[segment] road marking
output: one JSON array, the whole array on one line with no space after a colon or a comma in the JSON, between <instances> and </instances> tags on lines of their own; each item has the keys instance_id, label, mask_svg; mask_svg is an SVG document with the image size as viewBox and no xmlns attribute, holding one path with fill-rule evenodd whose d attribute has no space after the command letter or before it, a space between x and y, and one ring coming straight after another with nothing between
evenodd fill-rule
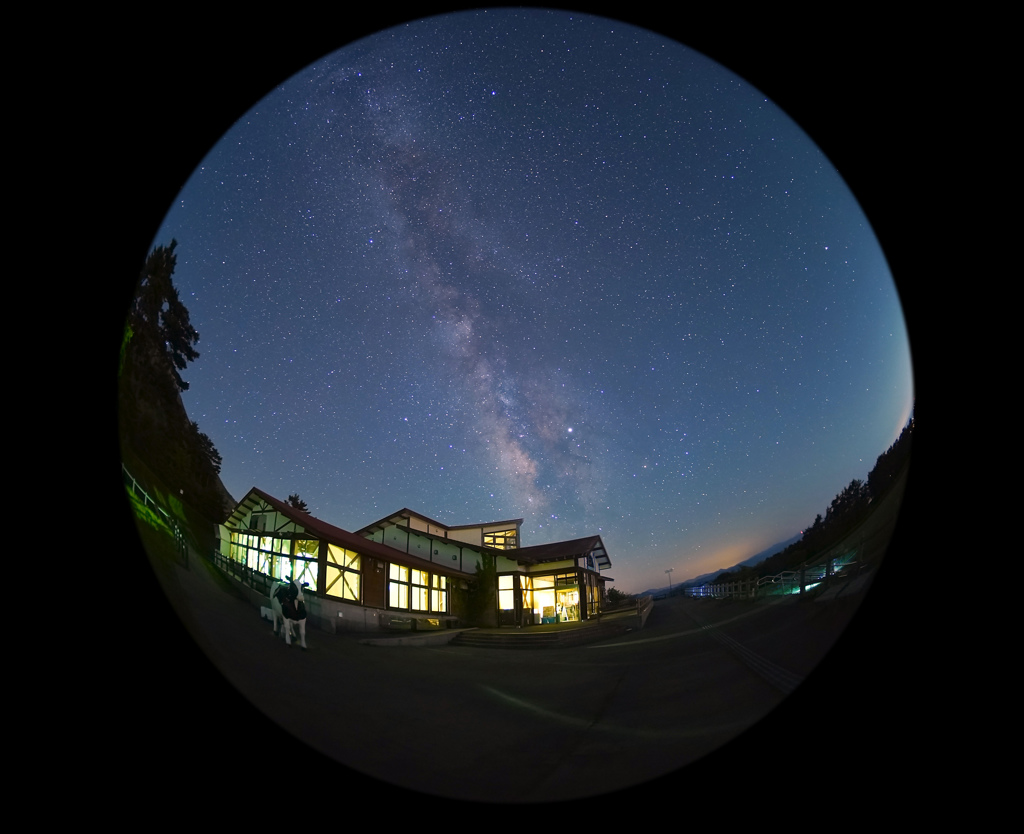
<instances>
[{"instance_id":1,"label":"road marking","mask_svg":"<svg viewBox=\"0 0 1024 834\"><path fill-rule=\"evenodd\" d=\"M762 657L732 638L720 632L717 627L739 620L764 609L755 609L712 624L703 624L691 611L686 614L699 624L698 628L657 637L587 646L587 648L600 648L625 647L694 635L703 632L724 646L773 687L788 695L800 685L804 678L781 667Z\"/></svg>"},{"instance_id":2,"label":"road marking","mask_svg":"<svg viewBox=\"0 0 1024 834\"><path fill-rule=\"evenodd\" d=\"M730 637L720 632L713 626L703 626L702 630L706 631L709 636L725 646L749 667L773 686L786 694L790 694L803 681L803 677L787 670L762 657Z\"/></svg>"},{"instance_id":3,"label":"road marking","mask_svg":"<svg viewBox=\"0 0 1024 834\"><path fill-rule=\"evenodd\" d=\"M661 636L627 641L623 641L586 646L585 648L592 649L619 647L627 647L647 643L658 642L699 633L701 629L700 628Z\"/></svg>"},{"instance_id":4,"label":"road marking","mask_svg":"<svg viewBox=\"0 0 1024 834\"><path fill-rule=\"evenodd\" d=\"M703 628L697 628L662 636L641 639L606 643L586 646L586 648L606 648L613 647L630 646L673 639L700 633ZM752 610L737 615L728 619L720 621L715 625L722 625L733 622L759 612L756 610Z\"/></svg>"},{"instance_id":5,"label":"road marking","mask_svg":"<svg viewBox=\"0 0 1024 834\"><path fill-rule=\"evenodd\" d=\"M762 657L734 639L718 630L718 626L722 625L730 620L710 624L704 623L691 611L686 611L687 615L701 626L701 630L725 647L751 669L776 689L788 695L802 683L803 677L787 670Z\"/></svg>"},{"instance_id":6,"label":"road marking","mask_svg":"<svg viewBox=\"0 0 1024 834\"><path fill-rule=\"evenodd\" d=\"M583 730L594 730L616 735L645 738L653 741L657 740L705 737L709 735L735 735L750 727L753 722L749 720L714 726L703 724L697 728L684 730L676 728L663 727L653 728L628 728L609 723L601 719L593 720L557 712L503 692L492 687L480 684L480 688L497 698L518 708L544 717L557 722L571 725Z\"/></svg>"}]
</instances>

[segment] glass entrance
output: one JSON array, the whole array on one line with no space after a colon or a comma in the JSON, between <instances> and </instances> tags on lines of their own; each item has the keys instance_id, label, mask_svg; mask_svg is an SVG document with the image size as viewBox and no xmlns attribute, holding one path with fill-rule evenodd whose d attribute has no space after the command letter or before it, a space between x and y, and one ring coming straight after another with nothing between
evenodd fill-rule
<instances>
[{"instance_id":1,"label":"glass entrance","mask_svg":"<svg viewBox=\"0 0 1024 834\"><path fill-rule=\"evenodd\" d=\"M558 590L556 593L557 600L556 605L556 614L558 622L566 622L577 621L580 619L579 600L579 592L575 589L570 590Z\"/></svg>"},{"instance_id":2,"label":"glass entrance","mask_svg":"<svg viewBox=\"0 0 1024 834\"><path fill-rule=\"evenodd\" d=\"M500 625L532 625L579 621L581 617L580 590L575 572L535 576L517 575L498 576L498 612Z\"/></svg>"}]
</instances>

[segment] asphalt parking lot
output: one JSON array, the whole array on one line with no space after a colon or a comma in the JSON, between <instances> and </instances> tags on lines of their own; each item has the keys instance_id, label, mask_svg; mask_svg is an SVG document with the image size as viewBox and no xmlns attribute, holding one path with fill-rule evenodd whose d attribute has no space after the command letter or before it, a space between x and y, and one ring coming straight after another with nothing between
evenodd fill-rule
<instances>
[{"instance_id":1,"label":"asphalt parking lot","mask_svg":"<svg viewBox=\"0 0 1024 834\"><path fill-rule=\"evenodd\" d=\"M219 585L204 561L193 558L189 567L161 565L161 583L174 608L154 596L147 654L138 664L142 699L125 708L146 731L145 754L159 764L164 748L170 761L177 746L201 743L217 753L194 764L208 776L238 786L258 783L262 774L284 765L295 779L328 779L366 792L407 793L423 800L506 803L580 801L608 795L652 797L721 774L726 778L773 778L773 765L818 747L817 759L835 755L837 745L875 709L864 697L863 656L847 657L850 669L829 662L829 651L865 597L851 593L829 604L787 602L771 605L674 599L657 603L644 629L606 642L571 648L526 652L454 647L367 646L353 636L308 630L308 653L275 640L255 609ZM777 679L763 669L785 672Z\"/></svg>"}]
</instances>

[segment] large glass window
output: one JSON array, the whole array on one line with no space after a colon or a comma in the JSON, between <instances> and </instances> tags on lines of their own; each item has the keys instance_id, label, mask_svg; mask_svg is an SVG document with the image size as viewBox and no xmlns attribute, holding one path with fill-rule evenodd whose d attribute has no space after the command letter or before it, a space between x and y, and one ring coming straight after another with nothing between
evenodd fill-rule
<instances>
[{"instance_id":1,"label":"large glass window","mask_svg":"<svg viewBox=\"0 0 1024 834\"><path fill-rule=\"evenodd\" d=\"M394 609L443 613L448 611L447 594L447 585L445 577L424 570L414 569L390 563L388 583L388 607Z\"/></svg>"},{"instance_id":2,"label":"large glass window","mask_svg":"<svg viewBox=\"0 0 1024 834\"><path fill-rule=\"evenodd\" d=\"M514 575L502 575L498 577L498 606L500 610L511 611L514 607Z\"/></svg>"},{"instance_id":3,"label":"large glass window","mask_svg":"<svg viewBox=\"0 0 1024 834\"><path fill-rule=\"evenodd\" d=\"M554 587L554 577L550 575L531 577L533 589L532 599L535 623L549 623L556 622L556 601Z\"/></svg>"},{"instance_id":4,"label":"large glass window","mask_svg":"<svg viewBox=\"0 0 1024 834\"><path fill-rule=\"evenodd\" d=\"M526 625L531 625L539 621L539 615L535 608L535 599L533 578L522 574L520 581L523 615L522 623Z\"/></svg>"},{"instance_id":5,"label":"large glass window","mask_svg":"<svg viewBox=\"0 0 1024 834\"><path fill-rule=\"evenodd\" d=\"M431 601L430 610L434 612L444 613L448 611L447 600L447 592L446 577L437 574L433 574L431 584Z\"/></svg>"},{"instance_id":6,"label":"large glass window","mask_svg":"<svg viewBox=\"0 0 1024 834\"><path fill-rule=\"evenodd\" d=\"M523 599L524 608L532 612L534 623L550 623L580 620L580 590L576 572L564 572L556 574L522 577ZM509 591L508 606L511 607L511 591ZM505 608L500 602L498 607Z\"/></svg>"},{"instance_id":7,"label":"large glass window","mask_svg":"<svg viewBox=\"0 0 1024 834\"><path fill-rule=\"evenodd\" d=\"M483 538L484 545L501 549L513 549L517 547L517 533L515 529L501 531L485 532Z\"/></svg>"},{"instance_id":8,"label":"large glass window","mask_svg":"<svg viewBox=\"0 0 1024 834\"><path fill-rule=\"evenodd\" d=\"M354 552L333 544L328 544L325 579L325 593L331 596L356 602L361 602L361 556Z\"/></svg>"},{"instance_id":9,"label":"large glass window","mask_svg":"<svg viewBox=\"0 0 1024 834\"><path fill-rule=\"evenodd\" d=\"M429 574L425 571L413 569L410 572L411 579L410 592L411 597L410 602L411 609L417 611L429 611Z\"/></svg>"},{"instance_id":10,"label":"large glass window","mask_svg":"<svg viewBox=\"0 0 1024 834\"><path fill-rule=\"evenodd\" d=\"M586 595L588 610L588 614L591 618L595 617L600 613L601 607L601 594L598 577L591 573L586 573Z\"/></svg>"},{"instance_id":11,"label":"large glass window","mask_svg":"<svg viewBox=\"0 0 1024 834\"><path fill-rule=\"evenodd\" d=\"M576 621L580 620L579 599L579 592L575 589L570 590L558 590L556 593L556 617L559 622Z\"/></svg>"},{"instance_id":12,"label":"large glass window","mask_svg":"<svg viewBox=\"0 0 1024 834\"><path fill-rule=\"evenodd\" d=\"M249 532L231 532L231 558L253 570L271 577L282 578L292 569L291 554L292 542L290 538Z\"/></svg>"},{"instance_id":13,"label":"large glass window","mask_svg":"<svg viewBox=\"0 0 1024 834\"><path fill-rule=\"evenodd\" d=\"M409 568L392 563L389 567L388 602L390 608L409 609Z\"/></svg>"},{"instance_id":14,"label":"large glass window","mask_svg":"<svg viewBox=\"0 0 1024 834\"><path fill-rule=\"evenodd\" d=\"M318 554L320 542L316 540L300 540L294 540L294 556L291 562L291 574L295 582L306 583L311 590L315 590L317 586L318 568Z\"/></svg>"}]
</instances>

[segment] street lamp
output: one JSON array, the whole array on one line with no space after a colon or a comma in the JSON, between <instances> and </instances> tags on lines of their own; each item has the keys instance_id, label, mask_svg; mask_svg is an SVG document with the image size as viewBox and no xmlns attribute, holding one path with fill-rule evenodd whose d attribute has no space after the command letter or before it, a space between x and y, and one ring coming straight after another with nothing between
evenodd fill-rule
<instances>
[{"instance_id":1,"label":"street lamp","mask_svg":"<svg viewBox=\"0 0 1024 834\"><path fill-rule=\"evenodd\" d=\"M669 575L669 595L671 595L672 586L671 583L671 572L675 569L673 568L669 568L671 569L666 569L664 572Z\"/></svg>"}]
</instances>

